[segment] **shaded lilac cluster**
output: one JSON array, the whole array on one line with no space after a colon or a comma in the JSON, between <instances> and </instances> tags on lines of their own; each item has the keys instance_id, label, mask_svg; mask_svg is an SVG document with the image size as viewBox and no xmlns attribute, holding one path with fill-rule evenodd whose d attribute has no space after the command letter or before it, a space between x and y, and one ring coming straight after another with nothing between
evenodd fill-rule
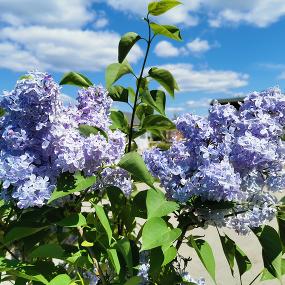
<instances>
[{"instance_id":1,"label":"shaded lilac cluster","mask_svg":"<svg viewBox=\"0 0 285 285\"><path fill-rule=\"evenodd\" d=\"M148 167L154 176L160 179L161 185L166 191L169 198L185 203L192 197L200 197L202 201L231 202L235 205L233 209L208 211L203 214L203 210L196 209L196 214L203 219L215 221L234 228L239 232L246 233L250 227L255 227L274 217L276 200L269 192L282 191L285 186L285 174L283 169L285 154L285 145L282 139L285 122L285 97L278 88L271 88L260 93L254 92L246 97L239 110L230 105L221 105L217 102L210 108L208 117L206 118L190 114L183 115L176 120L176 126L183 138L174 142L169 150L163 151L156 148L144 153L144 158Z\"/></svg>"},{"instance_id":2,"label":"shaded lilac cluster","mask_svg":"<svg viewBox=\"0 0 285 285\"><path fill-rule=\"evenodd\" d=\"M44 205L50 197L51 193L55 189L58 176L64 172L71 172L82 171L87 175L92 175L101 170L103 166L115 164L124 153L125 145L125 135L119 131L112 132L109 128L111 124L109 117L109 111L112 101L104 88L94 86L78 91L77 105L65 107L61 102L59 87L49 74L37 72L32 72L17 82L15 89L11 92L6 92L0 103L0 107L6 111L5 115L0 122L0 180L2 184L1 196L7 200L14 199L20 208ZM88 137L81 135L78 129L81 124L85 124L99 128L105 131L108 137L103 136L102 133L92 134Z\"/></svg>"}]
</instances>

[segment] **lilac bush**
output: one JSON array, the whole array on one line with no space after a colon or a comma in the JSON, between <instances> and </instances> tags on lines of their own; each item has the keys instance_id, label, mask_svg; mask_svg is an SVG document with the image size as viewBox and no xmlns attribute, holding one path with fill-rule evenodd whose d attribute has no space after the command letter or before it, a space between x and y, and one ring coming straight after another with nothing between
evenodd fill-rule
<instances>
[{"instance_id":1,"label":"lilac bush","mask_svg":"<svg viewBox=\"0 0 285 285\"><path fill-rule=\"evenodd\" d=\"M133 32L123 34L118 47L118 62L110 64L106 69L106 88L94 84L84 75L74 72L66 73L58 85L48 73L31 72L19 79L11 92L5 92L0 105L0 283L8 281L14 284L76 285L150 285L204 285L206 278L199 278L189 271L192 267L192 252L197 255L213 281L217 285L215 257L209 243L201 236L196 236L192 229L210 225L216 227L223 251L233 276L243 284L243 274L251 269L252 264L246 254L224 231L224 227L231 228L242 234L254 233L262 248L263 270L252 280L281 280L284 274L285 232L285 200L276 201L275 194L285 189L284 154L285 97L277 87L248 95L238 110L229 104L221 105L216 102L210 109L207 118L186 113L173 122L166 116L165 107L167 93L172 97L179 88L173 76L169 71L159 67L152 67L146 72L147 60L154 39L161 35L178 41L183 40L178 27L156 23L154 19L181 3L175 0L160 0L149 3L146 17L147 33L146 37ZM131 49L138 41L146 43L146 51L138 76L125 58ZM67 84L79 87L76 104L65 106L61 100L61 85ZM161 140L158 146L143 153L139 154L136 138L145 135L153 135ZM121 110L112 109L112 101L117 101L131 109L130 121ZM134 85L126 87L115 84L125 75L133 76ZM166 141L166 131L177 129L178 137L172 141ZM278 224L278 231L265 224L275 217ZM187 247L192 247L191 256L187 256ZM157 188L158 181L162 189ZM157 88L150 91L150 86Z\"/></svg>"}]
</instances>

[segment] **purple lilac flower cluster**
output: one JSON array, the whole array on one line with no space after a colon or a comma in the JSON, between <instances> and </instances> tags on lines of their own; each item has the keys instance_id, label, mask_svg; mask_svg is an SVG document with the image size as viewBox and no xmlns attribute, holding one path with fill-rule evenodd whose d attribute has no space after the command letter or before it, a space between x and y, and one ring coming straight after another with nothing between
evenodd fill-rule
<instances>
[{"instance_id":1,"label":"purple lilac flower cluster","mask_svg":"<svg viewBox=\"0 0 285 285\"><path fill-rule=\"evenodd\" d=\"M104 166L116 163L124 153L125 145L125 135L119 131L112 132L109 128L111 124L109 117L109 111L112 101L103 87L91 87L78 91L77 105L65 107L61 102L59 87L49 74L37 72L32 72L17 82L15 89L11 92L5 93L0 105L6 112L5 116L0 120L0 180L2 184L2 190L1 194L6 200L15 199L19 208L24 208L44 205L55 188L57 177L64 172L71 172L82 171L87 175L91 175L97 172ZM106 132L108 140L99 132L88 137L82 136L78 129L81 123L100 128ZM131 180L126 181L126 174L115 172L118 179L123 175L124 185ZM112 175L112 170L107 173Z\"/></svg>"},{"instance_id":2,"label":"purple lilac flower cluster","mask_svg":"<svg viewBox=\"0 0 285 285\"><path fill-rule=\"evenodd\" d=\"M182 134L183 139L174 141L169 150L163 151L156 148L144 153L144 159L153 175L159 178L169 197L185 204L191 197L200 197L202 201L229 202L234 203L234 208L223 210L196 209L195 213L200 219L220 225L230 226L240 233L247 233L249 228L256 227L274 217L276 200L271 192L282 191L285 187L285 174L283 168L285 160L285 144L281 139L284 133L285 119L285 97L278 88L272 88L259 93L255 92L247 96L238 111L231 105L220 105L217 101L211 107L207 118L189 114L182 115L175 121L178 131Z\"/></svg>"}]
</instances>

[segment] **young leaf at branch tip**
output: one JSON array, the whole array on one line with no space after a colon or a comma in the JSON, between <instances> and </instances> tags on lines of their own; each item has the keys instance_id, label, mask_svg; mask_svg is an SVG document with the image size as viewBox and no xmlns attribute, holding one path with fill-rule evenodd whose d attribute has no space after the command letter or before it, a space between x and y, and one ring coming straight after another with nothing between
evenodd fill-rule
<instances>
[{"instance_id":1,"label":"young leaf at branch tip","mask_svg":"<svg viewBox=\"0 0 285 285\"><path fill-rule=\"evenodd\" d=\"M170 25L160 25L156 23L153 22L149 24L152 30L155 35L162 35L169 38L174 39L172 40L182 41L182 39L180 31L176 26Z\"/></svg>"},{"instance_id":2,"label":"young leaf at branch tip","mask_svg":"<svg viewBox=\"0 0 285 285\"><path fill-rule=\"evenodd\" d=\"M118 59L119 63L122 63L131 49L137 41L141 39L141 38L137 33L133 32L128 32L122 36L120 42L119 41L118 54Z\"/></svg>"},{"instance_id":3,"label":"young leaf at branch tip","mask_svg":"<svg viewBox=\"0 0 285 285\"><path fill-rule=\"evenodd\" d=\"M149 14L150 14L154 16L158 16L177 6L181 4L181 2L174 0L162 0L158 1L150 2L148 6L148 10Z\"/></svg>"},{"instance_id":4,"label":"young leaf at branch tip","mask_svg":"<svg viewBox=\"0 0 285 285\"><path fill-rule=\"evenodd\" d=\"M74 72L69 72L65 74L64 75L59 84L62 85L71 85L88 88L89 87L93 85L93 84L87 77L80 73Z\"/></svg>"},{"instance_id":5,"label":"young leaf at branch tip","mask_svg":"<svg viewBox=\"0 0 285 285\"><path fill-rule=\"evenodd\" d=\"M130 153L125 154L122 158L118 164L118 166L126 170L131 174L137 179L142 182L146 183L149 186L153 188L154 179L150 173L149 172L142 157L136 152L128 152Z\"/></svg>"},{"instance_id":6,"label":"young leaf at branch tip","mask_svg":"<svg viewBox=\"0 0 285 285\"><path fill-rule=\"evenodd\" d=\"M105 77L106 85L107 89L109 89L113 83L114 83L124 75L129 74L134 74L132 68L126 60L121 63L115 63L111 64L106 68Z\"/></svg>"},{"instance_id":7,"label":"young leaf at branch tip","mask_svg":"<svg viewBox=\"0 0 285 285\"><path fill-rule=\"evenodd\" d=\"M88 137L92 134L94 134L95 135L99 133L106 138L107 142L108 141L108 137L105 131L98 127L86 125L85 124L81 124L78 129L79 129L80 134L86 137Z\"/></svg>"},{"instance_id":8,"label":"young leaf at branch tip","mask_svg":"<svg viewBox=\"0 0 285 285\"><path fill-rule=\"evenodd\" d=\"M175 90L179 90L179 88L176 81L171 73L167 70L155 67L154 67L150 69L148 73L151 78L155 80L163 87L164 87L167 92L173 97L174 97L174 94Z\"/></svg>"}]
</instances>

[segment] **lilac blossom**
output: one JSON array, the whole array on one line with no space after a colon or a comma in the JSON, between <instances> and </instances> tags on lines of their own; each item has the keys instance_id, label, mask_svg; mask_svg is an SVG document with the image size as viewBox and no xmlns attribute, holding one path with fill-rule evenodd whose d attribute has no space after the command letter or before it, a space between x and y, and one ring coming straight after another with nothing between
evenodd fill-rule
<instances>
[{"instance_id":1,"label":"lilac blossom","mask_svg":"<svg viewBox=\"0 0 285 285\"><path fill-rule=\"evenodd\" d=\"M0 179L3 189L1 194L6 200L13 199L20 208L24 208L45 205L56 186L56 182L59 175L64 172L74 173L78 171L83 171L85 175L95 175L107 165L114 165L124 153L126 143L125 136L121 131L110 131L111 122L109 118L112 101L107 92L103 87L94 86L78 91L77 105L64 107L60 99L60 88L53 80L51 76L45 73L32 72L17 82L15 89L11 92L6 92L0 103L0 107L6 111L5 116L1 119L0 132ZM100 128L106 132L108 139L99 132L86 137L80 134L79 129L81 123ZM125 174L124 178L116 180L109 179L109 183L113 182L116 186L120 186L120 180L128 196L131 190L129 177ZM106 172L104 178L108 180Z\"/></svg>"},{"instance_id":2,"label":"lilac blossom","mask_svg":"<svg viewBox=\"0 0 285 285\"><path fill-rule=\"evenodd\" d=\"M184 137L180 140L174 140L169 150L164 151L155 148L144 153L144 159L151 173L160 180L161 186L165 188L168 197L185 204L192 198L199 197L203 203L207 201L233 203L231 208L214 210L209 208L205 209L195 209L194 213L202 220L213 224L232 227L241 233L247 233L249 229L260 225L273 218L276 212L276 200L271 192L282 191L285 187L285 179L283 167L285 160L285 145L282 139L285 125L285 97L278 88L272 88L262 92L249 94L241 105L239 111L230 105L220 105L217 101L210 107L208 118L189 114L184 114L175 121L178 130Z\"/></svg>"}]
</instances>

